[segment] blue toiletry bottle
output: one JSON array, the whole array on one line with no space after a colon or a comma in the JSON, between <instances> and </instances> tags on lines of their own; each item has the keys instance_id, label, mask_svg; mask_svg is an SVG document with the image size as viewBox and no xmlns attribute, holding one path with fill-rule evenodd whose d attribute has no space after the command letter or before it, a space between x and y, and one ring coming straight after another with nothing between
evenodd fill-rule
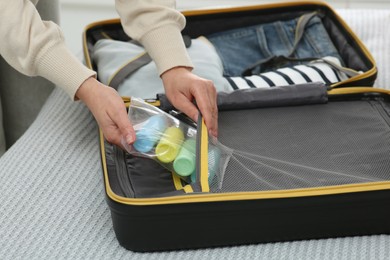
<instances>
[{"instance_id":1,"label":"blue toiletry bottle","mask_svg":"<svg viewBox=\"0 0 390 260\"><path fill-rule=\"evenodd\" d=\"M139 152L143 153L147 153L151 151L159 140L167 127L167 121L163 115L154 115L149 118L144 124L141 129L136 132L136 140L132 146Z\"/></svg>"}]
</instances>

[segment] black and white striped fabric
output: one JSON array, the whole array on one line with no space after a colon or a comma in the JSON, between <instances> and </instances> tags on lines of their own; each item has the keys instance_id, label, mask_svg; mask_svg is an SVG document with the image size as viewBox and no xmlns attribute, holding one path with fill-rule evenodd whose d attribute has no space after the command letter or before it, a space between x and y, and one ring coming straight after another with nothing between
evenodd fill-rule
<instances>
[{"instance_id":1,"label":"black and white striped fabric","mask_svg":"<svg viewBox=\"0 0 390 260\"><path fill-rule=\"evenodd\" d=\"M274 71L243 77L225 77L233 89L258 88L266 88L278 86L282 86L314 82L322 82L327 85L342 81L348 78L346 74L335 68L341 66L340 61L334 57L325 57L325 58L302 65L298 65L291 67L281 68ZM331 64L337 65L333 67Z\"/></svg>"}]
</instances>

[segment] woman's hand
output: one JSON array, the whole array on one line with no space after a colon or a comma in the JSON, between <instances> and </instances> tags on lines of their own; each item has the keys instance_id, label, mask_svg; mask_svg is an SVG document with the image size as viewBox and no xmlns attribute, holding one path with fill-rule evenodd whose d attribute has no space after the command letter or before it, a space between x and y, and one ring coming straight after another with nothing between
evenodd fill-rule
<instances>
[{"instance_id":1,"label":"woman's hand","mask_svg":"<svg viewBox=\"0 0 390 260\"><path fill-rule=\"evenodd\" d=\"M175 67L165 72L161 75L164 85L166 95L172 105L187 115L196 122L198 117L198 107L204 119L210 135L217 137L218 135L218 122L217 95L216 90L212 81L201 78L192 73L189 68L183 67ZM193 103L194 98L197 106L197 108Z\"/></svg>"},{"instance_id":2,"label":"woman's hand","mask_svg":"<svg viewBox=\"0 0 390 260\"><path fill-rule=\"evenodd\" d=\"M84 102L92 113L103 132L104 135L107 141L123 148L121 142L122 138L128 144L132 144L135 140L135 132L128 118L125 105L122 99L114 89L103 84L97 81L95 78L91 77L82 84L76 93L76 96Z\"/></svg>"}]
</instances>

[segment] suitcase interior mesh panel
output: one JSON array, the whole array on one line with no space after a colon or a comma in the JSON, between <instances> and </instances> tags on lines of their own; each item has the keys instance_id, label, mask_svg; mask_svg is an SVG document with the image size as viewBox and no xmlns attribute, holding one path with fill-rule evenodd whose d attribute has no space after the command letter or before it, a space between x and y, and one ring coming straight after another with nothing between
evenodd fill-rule
<instances>
[{"instance_id":1,"label":"suitcase interior mesh panel","mask_svg":"<svg viewBox=\"0 0 390 260\"><path fill-rule=\"evenodd\" d=\"M224 111L219 113L219 141L224 145L234 150L222 179L218 184L211 185L213 192L254 191L265 190L288 189L371 182L390 180L390 106L381 100L372 101L341 101L333 102L323 105L315 105L258 109L234 111Z\"/></svg>"}]
</instances>

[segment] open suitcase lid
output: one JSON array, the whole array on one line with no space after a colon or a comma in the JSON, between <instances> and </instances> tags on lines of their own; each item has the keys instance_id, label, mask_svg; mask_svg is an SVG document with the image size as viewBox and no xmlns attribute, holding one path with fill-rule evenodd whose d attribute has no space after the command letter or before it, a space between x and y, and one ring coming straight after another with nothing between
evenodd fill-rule
<instances>
[{"instance_id":1,"label":"open suitcase lid","mask_svg":"<svg viewBox=\"0 0 390 260\"><path fill-rule=\"evenodd\" d=\"M372 86L376 78L377 68L374 60L370 53L361 41L339 15L328 4L318 1L307 1L301 2L297 2L279 3L251 6L228 8L188 11L183 12L187 21L186 26L182 33L187 36L195 38L213 33L225 29L230 29L282 19L290 19L309 12L316 12L322 15L324 25L332 36L334 43L347 66L362 73L340 82L333 84L332 87ZM93 23L86 27L83 34L83 44L84 54L87 66L96 71L96 65L93 61L91 55L93 47L98 40L108 38L123 41L129 41L130 39L123 30L119 19L112 19Z\"/></svg>"}]
</instances>

